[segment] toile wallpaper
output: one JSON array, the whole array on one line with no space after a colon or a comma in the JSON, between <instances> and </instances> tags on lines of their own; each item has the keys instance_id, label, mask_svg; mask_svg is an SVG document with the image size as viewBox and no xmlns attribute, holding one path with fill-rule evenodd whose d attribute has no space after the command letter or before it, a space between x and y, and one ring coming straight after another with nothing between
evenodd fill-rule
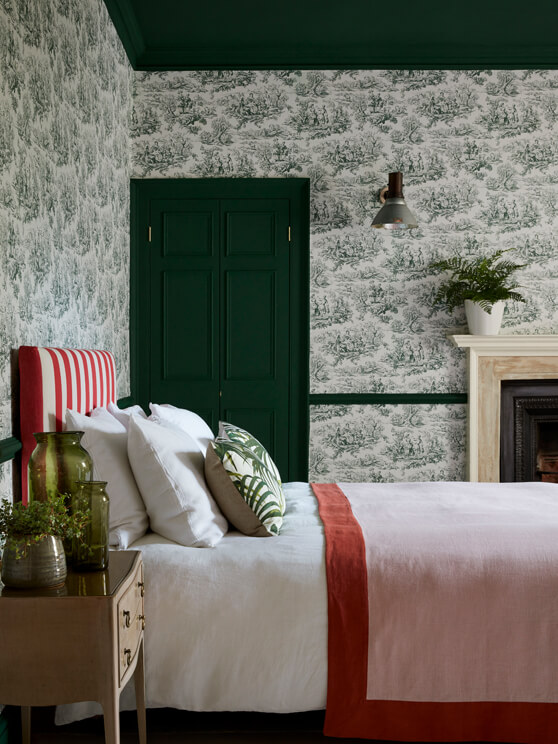
<instances>
[{"instance_id":1,"label":"toile wallpaper","mask_svg":"<svg viewBox=\"0 0 558 744\"><path fill-rule=\"evenodd\" d=\"M10 351L23 344L89 346L114 350L119 372L119 396L129 394L128 316L129 312L129 131L131 115L133 72L102 0L0 0L0 247L0 349L0 440L12 434ZM11 496L10 462L0 467L0 496Z\"/></svg>"},{"instance_id":2,"label":"toile wallpaper","mask_svg":"<svg viewBox=\"0 0 558 744\"><path fill-rule=\"evenodd\" d=\"M465 329L463 314L451 316L430 306L437 280L425 268L432 259L458 254L473 255L499 247L512 248L517 259L528 264L519 277L529 303L508 307L503 333L557 333L558 261L553 239L558 227L558 71L266 71L133 73L101 0L0 0L0 226L4 239L0 244L0 344L5 353L0 365L0 439L11 435L9 350L26 343L111 347L117 358L120 397L129 393L128 307L129 177L309 177L311 184L311 392L316 393L457 393L466 391L464 354L449 344L446 333ZM316 480L415 480L464 478L465 405L392 405L323 405L311 407L310 477ZM369 227L390 170L403 170L407 201L419 218L419 229L394 236ZM0 467L0 495L8 494L10 464Z\"/></svg>"},{"instance_id":3,"label":"toile wallpaper","mask_svg":"<svg viewBox=\"0 0 558 744\"><path fill-rule=\"evenodd\" d=\"M466 480L466 445L465 440L466 406L439 404L419 405L397 404L383 405L311 405L311 434L309 467L311 480L322 482L336 481L371 482L448 480Z\"/></svg>"},{"instance_id":4,"label":"toile wallpaper","mask_svg":"<svg viewBox=\"0 0 558 744\"><path fill-rule=\"evenodd\" d=\"M396 71L254 71L137 73L131 133L133 177L309 177L311 186L311 393L465 393L465 354L448 343L448 332L466 332L464 315L431 308L437 280L425 269L430 260L453 255L475 255L498 248L514 248L513 258L528 265L518 276L529 302L507 307L503 333L558 333L558 254L553 244L558 225L558 71ZM319 480L417 480L465 478L465 411L460 405L398 406L311 406L310 477ZM397 235L369 228L378 206L377 196L391 170L403 170L407 202L417 215L420 228Z\"/></svg>"}]
</instances>

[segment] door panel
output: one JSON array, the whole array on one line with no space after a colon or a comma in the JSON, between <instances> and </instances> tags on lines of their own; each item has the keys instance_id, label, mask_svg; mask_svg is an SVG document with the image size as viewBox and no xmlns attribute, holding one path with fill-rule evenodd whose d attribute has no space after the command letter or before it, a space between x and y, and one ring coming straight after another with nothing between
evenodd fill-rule
<instances>
[{"instance_id":1,"label":"door panel","mask_svg":"<svg viewBox=\"0 0 558 744\"><path fill-rule=\"evenodd\" d=\"M132 205L135 238L132 242L132 309L136 307L136 316L131 318L138 400L145 408L149 401L174 404L200 413L216 433L220 417L247 429L263 443L277 464L284 480L306 478L307 468L308 404L308 225L309 192L307 179L157 179L132 181ZM301 237L295 246L289 240L293 220Z\"/></svg>"},{"instance_id":2,"label":"door panel","mask_svg":"<svg viewBox=\"0 0 558 744\"><path fill-rule=\"evenodd\" d=\"M189 256L202 255L211 256L213 251L213 219L214 215L212 211L206 211L198 204L193 205L181 205L188 211L166 211L162 213L163 225L163 256Z\"/></svg>"},{"instance_id":3,"label":"door panel","mask_svg":"<svg viewBox=\"0 0 558 744\"><path fill-rule=\"evenodd\" d=\"M288 234L290 216L288 199L244 199L222 199L221 211L224 251L221 262L223 285L222 322L221 417L226 419L224 411L230 411L234 417L232 422L245 428L256 436L269 451L282 473L288 472L289 390L290 351L289 342L289 279L290 257Z\"/></svg>"},{"instance_id":4,"label":"door panel","mask_svg":"<svg viewBox=\"0 0 558 744\"><path fill-rule=\"evenodd\" d=\"M271 271L227 271L225 278L225 311L226 335L224 339L226 359L224 380L249 380L262 379L273 380L276 372L277 319L276 308L275 273Z\"/></svg>"},{"instance_id":5,"label":"door panel","mask_svg":"<svg viewBox=\"0 0 558 744\"><path fill-rule=\"evenodd\" d=\"M245 407L246 408L224 408L222 414L223 420L237 422L244 428L258 438L270 453L275 453L272 456L276 464L279 459L277 455L277 445L275 413L275 408L257 408L253 409Z\"/></svg>"},{"instance_id":6,"label":"door panel","mask_svg":"<svg viewBox=\"0 0 558 744\"><path fill-rule=\"evenodd\" d=\"M276 234L277 230L274 211L268 211L264 204L262 211L240 211L228 203L225 206L225 250L227 256L242 255L274 255L276 246Z\"/></svg>"},{"instance_id":7,"label":"door panel","mask_svg":"<svg viewBox=\"0 0 558 744\"><path fill-rule=\"evenodd\" d=\"M164 304L161 332L163 347L163 380L180 380L189 382L213 379L216 362L213 346L214 328L212 313L216 301L213 296L214 280L213 272L208 271L162 271L163 284L161 300Z\"/></svg>"},{"instance_id":8,"label":"door panel","mask_svg":"<svg viewBox=\"0 0 558 744\"><path fill-rule=\"evenodd\" d=\"M151 222L153 231L161 229L162 255L167 256L212 256L216 254L219 228L219 202L215 200L191 199L175 199L151 200L152 209Z\"/></svg>"},{"instance_id":9,"label":"door panel","mask_svg":"<svg viewBox=\"0 0 558 744\"><path fill-rule=\"evenodd\" d=\"M204 417L212 428L219 422L214 402L219 393L218 361L219 357L219 202L215 200L178 199L154 199L150 202L152 235L148 289L150 310L149 399L156 402L169 402L175 405L205 413Z\"/></svg>"}]
</instances>

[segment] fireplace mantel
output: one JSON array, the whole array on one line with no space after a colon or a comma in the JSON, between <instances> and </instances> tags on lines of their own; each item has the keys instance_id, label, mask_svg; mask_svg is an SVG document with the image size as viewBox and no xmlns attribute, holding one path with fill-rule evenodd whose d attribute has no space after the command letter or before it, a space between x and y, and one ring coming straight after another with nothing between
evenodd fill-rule
<instances>
[{"instance_id":1,"label":"fireplace mantel","mask_svg":"<svg viewBox=\"0 0 558 744\"><path fill-rule=\"evenodd\" d=\"M500 411L501 381L508 379L558 379L558 335L499 335L495 336L451 335L450 339L455 346L467 349L468 371L468 477L470 481L498 482L500 478Z\"/></svg>"}]
</instances>

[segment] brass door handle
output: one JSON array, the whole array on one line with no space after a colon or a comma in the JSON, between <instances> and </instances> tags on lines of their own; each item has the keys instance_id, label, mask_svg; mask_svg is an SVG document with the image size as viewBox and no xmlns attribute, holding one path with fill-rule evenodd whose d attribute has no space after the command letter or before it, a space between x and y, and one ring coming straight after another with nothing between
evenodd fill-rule
<instances>
[{"instance_id":1,"label":"brass door handle","mask_svg":"<svg viewBox=\"0 0 558 744\"><path fill-rule=\"evenodd\" d=\"M130 666L132 658L132 654L131 649L124 648L124 653L126 660L126 665L129 666Z\"/></svg>"},{"instance_id":2,"label":"brass door handle","mask_svg":"<svg viewBox=\"0 0 558 744\"><path fill-rule=\"evenodd\" d=\"M143 598L144 594L144 583L145 582L141 581L137 583L137 585L140 589L140 593Z\"/></svg>"},{"instance_id":3,"label":"brass door handle","mask_svg":"<svg viewBox=\"0 0 558 744\"><path fill-rule=\"evenodd\" d=\"M131 624L130 613L130 611L124 609L123 613L125 625L126 628L129 628Z\"/></svg>"},{"instance_id":4,"label":"brass door handle","mask_svg":"<svg viewBox=\"0 0 558 744\"><path fill-rule=\"evenodd\" d=\"M139 620L141 620L141 627L143 631L145 628L145 615L141 614L138 617Z\"/></svg>"}]
</instances>

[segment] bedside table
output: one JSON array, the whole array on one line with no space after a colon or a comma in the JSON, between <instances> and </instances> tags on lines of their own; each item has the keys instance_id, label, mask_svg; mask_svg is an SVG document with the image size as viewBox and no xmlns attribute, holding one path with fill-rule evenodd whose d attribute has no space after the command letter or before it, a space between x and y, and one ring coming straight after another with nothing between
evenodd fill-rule
<instances>
[{"instance_id":1,"label":"bedside table","mask_svg":"<svg viewBox=\"0 0 558 744\"><path fill-rule=\"evenodd\" d=\"M108 570L101 572L76 573L69 570L65 584L59 588L40 590L14 590L0 585L0 655L4 672L0 675L0 703L22 707L22 737L24 744L30 743L30 714L32 706L46 706L85 701L99 701L103 707L106 744L120 744L119 697L124 685L134 676L140 744L146 744L143 642L144 615L143 604L143 565L140 551L111 551Z\"/></svg>"}]
</instances>

